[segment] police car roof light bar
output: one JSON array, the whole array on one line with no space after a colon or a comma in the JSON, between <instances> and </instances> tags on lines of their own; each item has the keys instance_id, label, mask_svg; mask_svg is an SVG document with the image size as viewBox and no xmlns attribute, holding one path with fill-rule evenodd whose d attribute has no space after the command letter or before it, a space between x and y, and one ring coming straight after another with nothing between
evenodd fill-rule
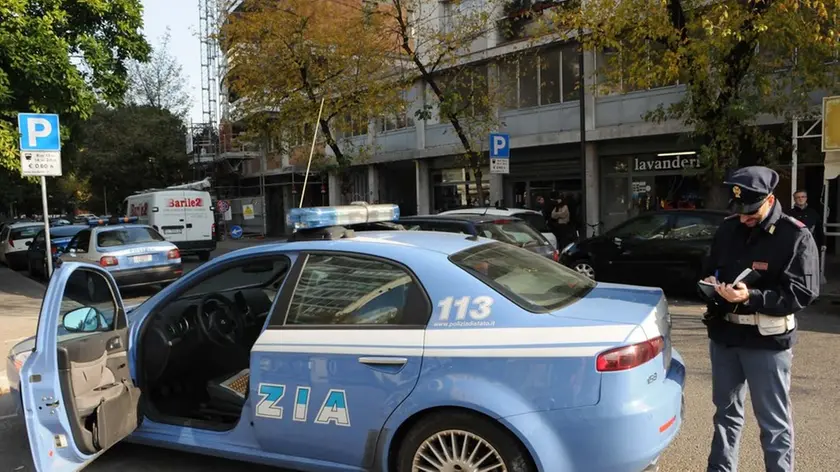
<instances>
[{"instance_id":1,"label":"police car roof light bar","mask_svg":"<svg viewBox=\"0 0 840 472\"><path fill-rule=\"evenodd\" d=\"M129 224L138 222L138 217L134 216L132 217L112 217L108 219L102 218L92 218L88 220L88 224L92 227L97 226L114 225L121 224Z\"/></svg>"},{"instance_id":2,"label":"police car roof light bar","mask_svg":"<svg viewBox=\"0 0 840 472\"><path fill-rule=\"evenodd\" d=\"M365 223L388 222L398 221L400 215L399 206L391 204L369 204L362 202L355 202L350 205L331 207L292 208L287 216L287 224L297 230L307 230Z\"/></svg>"}]
</instances>

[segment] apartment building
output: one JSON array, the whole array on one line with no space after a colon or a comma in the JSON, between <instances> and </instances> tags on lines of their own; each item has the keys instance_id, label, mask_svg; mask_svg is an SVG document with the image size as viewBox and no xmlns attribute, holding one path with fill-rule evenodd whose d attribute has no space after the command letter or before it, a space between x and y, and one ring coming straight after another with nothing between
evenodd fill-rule
<instances>
[{"instance_id":1,"label":"apartment building","mask_svg":"<svg viewBox=\"0 0 840 472\"><path fill-rule=\"evenodd\" d=\"M435 117L417 120L415 112L423 108L431 95L420 80L407 93L412 106L399 115L376 118L360 125L344 139L371 146L376 150L369 160L352 168L352 194L342 196L335 176L310 176L303 205L334 205L356 200L398 203L404 215L433 213L462 205L500 204L511 207L534 207L538 196L547 197L555 191L572 197L581 220L593 226L580 228L590 235L596 226L606 230L642 212L662 208L704 208L709 183L702 180L695 147L686 137L687 128L677 122L656 123L645 120L644 115L658 106L676 103L685 94L682 84L666 84L653 88L632 91L618 86L607 92L600 90L598 68L606 62L603 55L590 52L584 55L583 118L581 114L579 57L574 44L561 43L545 45L533 54L519 55L516 63L496 61L530 45L527 41L507 39L501 30L492 30L473 45L474 66L493 79L509 84L509 95L499 111L503 125L496 131L511 134L510 174L491 174L489 166L484 168L480 184L488 198L478 203L475 182L458 156L462 148L450 124ZM312 126L307 125L299 140L306 150L285 155L268 150L266 157L247 160L242 169L242 196L257 196L264 187L269 233L284 234L283 216L288 209L299 204ZM779 169L783 179L778 191L784 205L794 188L807 188L817 204L822 186L822 161L799 162L796 184L790 181L790 161L780 163ZM457 13L448 1L427 0L444 28L448 17ZM791 132L778 118L766 117L760 124L779 128L779 132ZM586 146L581 145L581 121L585 126ZM804 147L818 142L800 144L800 153Z\"/></svg>"}]
</instances>

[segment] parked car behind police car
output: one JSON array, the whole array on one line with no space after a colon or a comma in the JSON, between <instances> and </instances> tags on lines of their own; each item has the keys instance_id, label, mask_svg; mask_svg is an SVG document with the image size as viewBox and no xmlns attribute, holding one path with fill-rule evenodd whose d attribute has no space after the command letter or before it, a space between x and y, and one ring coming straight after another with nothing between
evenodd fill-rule
<instances>
[{"instance_id":1,"label":"parked car behind police car","mask_svg":"<svg viewBox=\"0 0 840 472\"><path fill-rule=\"evenodd\" d=\"M633 472L647 471L676 435L681 425L684 364L671 345L668 306L660 289L599 284L541 256L509 244L470 235L420 231L347 232L343 226L398 219L398 207L390 205L292 209L288 223L298 229L288 242L240 249L206 263L126 314L110 271L97 265L65 263L56 271L47 290L36 337L14 347L9 360L11 389L22 394L33 459L39 470L78 470L120 439L304 471L387 471L406 472L447 470ZM97 297L73 288L75 279L94 281Z\"/></svg>"},{"instance_id":2,"label":"parked car behind police car","mask_svg":"<svg viewBox=\"0 0 840 472\"><path fill-rule=\"evenodd\" d=\"M167 241L154 229L147 225L135 224L137 217L126 218L92 219L88 222L90 228L77 233L60 253L59 258L61 262L84 262L98 265L109 271L121 288L171 283L180 277L183 273L180 251L174 244Z\"/></svg>"}]
</instances>

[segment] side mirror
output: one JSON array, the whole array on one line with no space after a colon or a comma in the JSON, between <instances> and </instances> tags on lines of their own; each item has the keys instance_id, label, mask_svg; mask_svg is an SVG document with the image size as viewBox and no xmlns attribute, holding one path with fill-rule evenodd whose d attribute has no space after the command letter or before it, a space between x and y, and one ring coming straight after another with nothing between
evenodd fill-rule
<instances>
[{"instance_id":1,"label":"side mirror","mask_svg":"<svg viewBox=\"0 0 840 472\"><path fill-rule=\"evenodd\" d=\"M32 245L32 241L27 241L26 243L25 241L25 246L28 247L30 247Z\"/></svg>"},{"instance_id":2,"label":"side mirror","mask_svg":"<svg viewBox=\"0 0 840 472\"><path fill-rule=\"evenodd\" d=\"M96 309L89 307L82 307L71 311L64 315L62 322L63 328L69 332L84 333L97 331L101 328L100 321L100 314Z\"/></svg>"}]
</instances>

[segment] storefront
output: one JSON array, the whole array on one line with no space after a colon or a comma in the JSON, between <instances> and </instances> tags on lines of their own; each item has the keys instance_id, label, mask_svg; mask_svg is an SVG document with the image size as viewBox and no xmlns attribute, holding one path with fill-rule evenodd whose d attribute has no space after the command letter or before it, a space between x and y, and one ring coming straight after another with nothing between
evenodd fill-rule
<instances>
[{"instance_id":1,"label":"storefront","mask_svg":"<svg viewBox=\"0 0 840 472\"><path fill-rule=\"evenodd\" d=\"M674 152L646 153L605 157L601 159L601 222L607 230L626 220L645 212L666 209L705 209L705 187L701 179L702 171L699 158L694 151L678 151Z\"/></svg>"},{"instance_id":2,"label":"storefront","mask_svg":"<svg viewBox=\"0 0 840 472\"><path fill-rule=\"evenodd\" d=\"M431 171L432 199L431 205L432 213L436 213L468 206L480 206L489 205L490 177L490 170L488 166L482 168L481 185L484 202L479 202L477 182L473 171L463 167L434 169Z\"/></svg>"}]
</instances>

